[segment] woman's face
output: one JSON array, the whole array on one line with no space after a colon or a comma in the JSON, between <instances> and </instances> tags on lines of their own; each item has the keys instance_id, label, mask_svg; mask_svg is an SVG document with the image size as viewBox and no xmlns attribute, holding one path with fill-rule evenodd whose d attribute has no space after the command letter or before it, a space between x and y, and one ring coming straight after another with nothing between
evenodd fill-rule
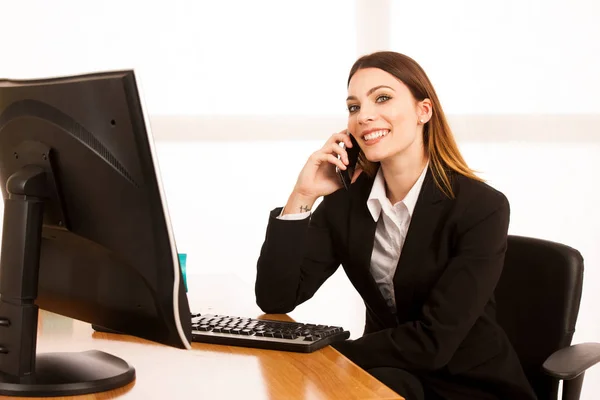
<instances>
[{"instance_id":1,"label":"woman's face","mask_svg":"<svg viewBox=\"0 0 600 400\"><path fill-rule=\"evenodd\" d=\"M429 119L431 107L428 99L417 103L407 86L392 75L378 68L365 68L357 71L352 77L349 83L347 104L349 112L348 125L348 131L355 137L368 160L373 162L384 161L394 156L423 150L422 127L421 119L426 123Z\"/></svg>"}]
</instances>

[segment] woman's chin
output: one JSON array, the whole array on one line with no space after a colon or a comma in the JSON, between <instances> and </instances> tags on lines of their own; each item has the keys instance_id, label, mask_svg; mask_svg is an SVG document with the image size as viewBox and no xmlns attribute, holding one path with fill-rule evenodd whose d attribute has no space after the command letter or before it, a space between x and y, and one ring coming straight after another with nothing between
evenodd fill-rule
<instances>
[{"instance_id":1,"label":"woman's chin","mask_svg":"<svg viewBox=\"0 0 600 400\"><path fill-rule=\"evenodd\" d=\"M366 159L371 162L375 162L373 163L380 162L387 157L386 156L386 155L379 152L371 152L367 153L365 152L364 154Z\"/></svg>"}]
</instances>

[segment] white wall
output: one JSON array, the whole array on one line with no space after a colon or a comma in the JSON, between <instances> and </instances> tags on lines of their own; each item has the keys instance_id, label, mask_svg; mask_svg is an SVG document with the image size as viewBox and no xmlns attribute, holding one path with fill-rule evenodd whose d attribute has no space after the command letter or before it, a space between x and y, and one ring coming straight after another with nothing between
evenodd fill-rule
<instances>
[{"instance_id":1,"label":"white wall","mask_svg":"<svg viewBox=\"0 0 600 400\"><path fill-rule=\"evenodd\" d=\"M370 0L307 0L300 2L262 1L174 1L157 3L114 0L96 3L67 0L48 1L0 0L0 39L0 77L33 78L133 67L140 78L156 138L178 246L189 253L188 274L228 270L251 283L269 209L284 203L304 160L331 132L344 128L347 72L358 54L386 48L411 55L424 67L433 81L468 161L510 198L512 209L511 232L564 242L581 250L586 262L585 284L575 342L600 341L600 321L594 308L600 301L599 213L595 201L600 194L595 184L600 167L600 41L600 7L595 0L414 1ZM337 273L313 299L293 312L294 318L344 325L356 336L362 331L363 307L342 273ZM582 398L591 400L599 389L600 366L588 372Z\"/></svg>"}]
</instances>

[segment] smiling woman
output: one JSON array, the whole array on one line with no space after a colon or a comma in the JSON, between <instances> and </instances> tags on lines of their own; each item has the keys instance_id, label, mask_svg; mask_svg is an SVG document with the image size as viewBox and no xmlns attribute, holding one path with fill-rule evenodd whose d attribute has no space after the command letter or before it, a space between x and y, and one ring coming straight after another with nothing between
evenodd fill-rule
<instances>
[{"instance_id":1,"label":"smiling woman","mask_svg":"<svg viewBox=\"0 0 600 400\"><path fill-rule=\"evenodd\" d=\"M364 301L367 310L364 335L359 339L335 344L342 353L400 394L409 399L497 399L530 400L535 398L515 352L504 332L495 319L494 291L503 267L510 211L506 197L474 175L461 156L432 85L420 66L408 56L390 52L378 52L359 58L351 69L348 81L348 128L332 135L323 146L312 154L301 171L286 205L272 210L258 263L255 292L258 305L267 313L287 313L310 298L340 265ZM348 152L360 147L360 160L348 189L344 190L335 170L350 168ZM324 199L313 212L312 206L322 195ZM349 133L357 140L353 146Z\"/></svg>"},{"instance_id":2,"label":"smiling woman","mask_svg":"<svg viewBox=\"0 0 600 400\"><path fill-rule=\"evenodd\" d=\"M348 90L351 94L347 100L349 113L348 130L355 133L363 140L365 146L359 159L363 170L373 177L378 168L378 163L387 158L388 167L383 171L404 171L407 164L415 164L421 171L425 164L416 162L415 157L419 159L425 146L426 161L431 160L433 175L436 183L442 191L451 197L453 196L447 170L451 170L476 180L480 180L467 165L460 153L434 88L424 71L414 60L403 54L392 52L379 52L361 57L352 67L348 81ZM382 132L365 140L364 134L376 131L381 128ZM374 146L386 136L388 131L392 133L380 146ZM383 127L372 127L375 118ZM389 158L393 154L402 156Z\"/></svg>"}]
</instances>

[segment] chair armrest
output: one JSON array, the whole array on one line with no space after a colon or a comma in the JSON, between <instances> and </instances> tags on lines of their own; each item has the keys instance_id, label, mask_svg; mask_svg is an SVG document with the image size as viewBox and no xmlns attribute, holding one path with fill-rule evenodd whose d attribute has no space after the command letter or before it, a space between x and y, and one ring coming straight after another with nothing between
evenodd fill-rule
<instances>
[{"instance_id":1,"label":"chair armrest","mask_svg":"<svg viewBox=\"0 0 600 400\"><path fill-rule=\"evenodd\" d=\"M583 343L581 344L573 345L559 350L555 352L547 358L543 365L544 371L549 375L562 380L570 380L575 378L600 361L600 343Z\"/></svg>"}]
</instances>

